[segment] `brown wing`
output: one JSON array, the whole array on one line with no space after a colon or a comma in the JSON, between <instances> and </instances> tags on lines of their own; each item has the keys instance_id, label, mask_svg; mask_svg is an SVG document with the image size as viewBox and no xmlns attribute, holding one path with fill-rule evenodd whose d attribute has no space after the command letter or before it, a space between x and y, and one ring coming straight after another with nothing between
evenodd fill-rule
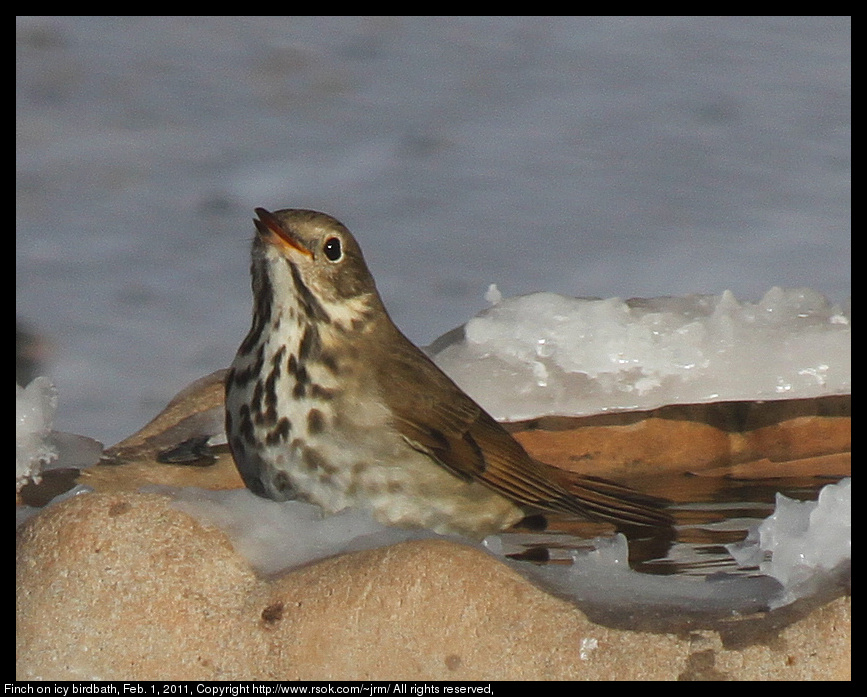
<instances>
[{"instance_id":1,"label":"brown wing","mask_svg":"<svg viewBox=\"0 0 867 697\"><path fill-rule=\"evenodd\" d=\"M571 476L566 489L550 476L549 467L532 459L518 442L417 348L395 329L396 337L379 345L388 346L389 354L375 364L381 366L380 382L389 386L381 392L395 418L394 425L411 446L466 481L478 480L507 498L539 509L613 520L617 522L650 525L669 524L670 518L645 497L637 492L605 480Z\"/></svg>"}]
</instances>

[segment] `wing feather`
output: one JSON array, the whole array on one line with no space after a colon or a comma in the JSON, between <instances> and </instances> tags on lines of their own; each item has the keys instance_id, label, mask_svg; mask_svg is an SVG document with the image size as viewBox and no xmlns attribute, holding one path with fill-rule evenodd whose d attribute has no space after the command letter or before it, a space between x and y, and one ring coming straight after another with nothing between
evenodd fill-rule
<instances>
[{"instance_id":1,"label":"wing feather","mask_svg":"<svg viewBox=\"0 0 867 697\"><path fill-rule=\"evenodd\" d=\"M669 525L672 519L661 509L661 501L606 480L567 473L553 475L554 468L534 460L510 434L462 390L425 355L395 328L396 335L380 346L388 346L389 354L374 364L383 366L379 375L381 395L394 416L394 426L413 448L428 455L432 460L465 481L479 481L508 498L536 509L642 525Z\"/></svg>"}]
</instances>

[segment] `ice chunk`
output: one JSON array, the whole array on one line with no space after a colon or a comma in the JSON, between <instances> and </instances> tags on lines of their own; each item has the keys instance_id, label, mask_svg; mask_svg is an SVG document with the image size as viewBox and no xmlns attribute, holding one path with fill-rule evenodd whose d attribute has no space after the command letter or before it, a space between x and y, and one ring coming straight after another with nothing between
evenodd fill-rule
<instances>
[{"instance_id":1,"label":"ice chunk","mask_svg":"<svg viewBox=\"0 0 867 697\"><path fill-rule=\"evenodd\" d=\"M625 300L564 297L549 292L500 300L465 324L462 331L453 331L433 344L434 359L455 381L499 420L516 420L554 414L578 416L612 410L649 409L673 403L813 397L851 392L851 333L849 312L831 304L820 294L810 289L770 289L758 303L739 302L729 290L718 296L702 295Z\"/></svg>"},{"instance_id":2,"label":"ice chunk","mask_svg":"<svg viewBox=\"0 0 867 697\"><path fill-rule=\"evenodd\" d=\"M57 404L57 392L52 382L47 377L36 377L26 388L16 385L16 487L19 491L28 481L32 480L38 483L44 466L57 458L58 453L49 436Z\"/></svg>"},{"instance_id":3,"label":"ice chunk","mask_svg":"<svg viewBox=\"0 0 867 697\"><path fill-rule=\"evenodd\" d=\"M757 566L761 572L778 580L784 587L784 592L771 603L772 607L778 607L810 594L835 570L851 561L851 477L822 489L816 502L794 500L778 493L775 512L760 524L753 527L744 542L726 547L742 567Z\"/></svg>"}]
</instances>

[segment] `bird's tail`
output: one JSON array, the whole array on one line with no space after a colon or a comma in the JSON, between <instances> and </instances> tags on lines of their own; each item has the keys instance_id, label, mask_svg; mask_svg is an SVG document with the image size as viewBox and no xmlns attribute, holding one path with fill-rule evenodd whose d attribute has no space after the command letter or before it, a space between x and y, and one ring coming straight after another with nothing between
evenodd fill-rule
<instances>
[{"instance_id":1,"label":"bird's tail","mask_svg":"<svg viewBox=\"0 0 867 697\"><path fill-rule=\"evenodd\" d=\"M672 504L665 499L646 494L603 478L578 474L556 468L551 468L557 470L556 477L561 486L576 499L575 505L587 518L604 520L623 525L636 525L658 527L670 527L675 523L673 518L665 509Z\"/></svg>"}]
</instances>

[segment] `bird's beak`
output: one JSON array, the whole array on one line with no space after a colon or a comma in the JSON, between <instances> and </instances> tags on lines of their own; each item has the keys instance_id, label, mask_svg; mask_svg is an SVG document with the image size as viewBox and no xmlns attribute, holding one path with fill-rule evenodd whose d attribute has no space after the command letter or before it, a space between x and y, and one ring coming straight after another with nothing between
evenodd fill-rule
<instances>
[{"instance_id":1,"label":"bird's beak","mask_svg":"<svg viewBox=\"0 0 867 697\"><path fill-rule=\"evenodd\" d=\"M312 253L295 234L283 227L277 217L272 213L263 208L256 208L255 211L259 219L254 219L254 223L262 239L273 244L287 246L296 251L308 257L312 257Z\"/></svg>"}]
</instances>

